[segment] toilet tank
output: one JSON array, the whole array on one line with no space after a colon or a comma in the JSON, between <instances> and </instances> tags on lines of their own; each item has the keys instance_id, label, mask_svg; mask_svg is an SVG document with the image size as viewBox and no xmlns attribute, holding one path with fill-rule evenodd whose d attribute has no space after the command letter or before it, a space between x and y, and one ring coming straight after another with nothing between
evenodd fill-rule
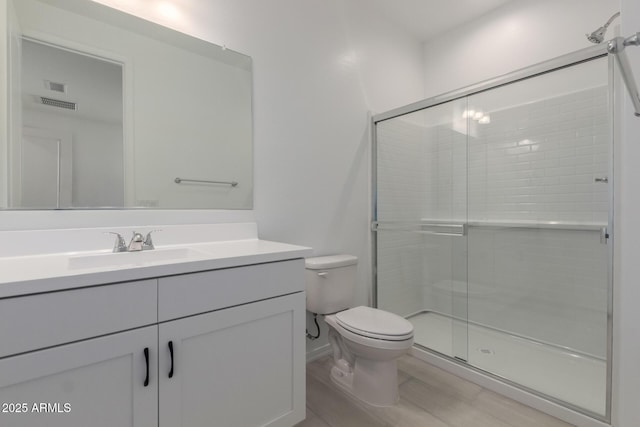
<instances>
[{"instance_id":1,"label":"toilet tank","mask_svg":"<svg viewBox=\"0 0 640 427\"><path fill-rule=\"evenodd\" d=\"M331 255L333 256L312 257L305 260L306 301L307 311L319 314L330 314L350 308L354 302L354 295L356 283L357 257L350 255Z\"/></svg>"}]
</instances>

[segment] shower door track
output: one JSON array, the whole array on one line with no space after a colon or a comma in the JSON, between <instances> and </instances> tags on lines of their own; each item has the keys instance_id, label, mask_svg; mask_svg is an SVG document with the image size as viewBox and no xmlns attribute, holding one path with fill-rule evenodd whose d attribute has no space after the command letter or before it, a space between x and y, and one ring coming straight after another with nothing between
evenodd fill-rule
<instances>
[{"instance_id":1,"label":"shower door track","mask_svg":"<svg viewBox=\"0 0 640 427\"><path fill-rule=\"evenodd\" d=\"M390 119L503 86L600 58L609 56L609 114L613 117L614 106L618 103L614 83L614 62L607 49L606 44L600 44L561 56L459 89L451 91L372 116L371 122L372 148L371 226L372 238L372 285L371 302L374 307L378 307L377 242L377 147L376 124ZM484 375L580 414L605 423L611 424L612 394L613 303L613 239L608 239L614 232L613 209L613 189L609 193L609 210L608 227L604 228L608 242L607 325L607 368L605 414L604 416L576 406L473 366L462 360L442 354L415 343L415 347L474 372ZM613 161L616 135L614 122L611 127L611 143L612 147L609 163L611 174L608 181L613 185ZM464 227L481 226L481 223L471 221Z\"/></svg>"}]
</instances>

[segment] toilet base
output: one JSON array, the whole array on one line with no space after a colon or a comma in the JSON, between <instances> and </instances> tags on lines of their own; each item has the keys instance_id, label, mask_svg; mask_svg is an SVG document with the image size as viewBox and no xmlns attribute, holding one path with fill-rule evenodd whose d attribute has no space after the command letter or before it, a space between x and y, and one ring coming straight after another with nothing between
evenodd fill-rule
<instances>
[{"instance_id":1,"label":"toilet base","mask_svg":"<svg viewBox=\"0 0 640 427\"><path fill-rule=\"evenodd\" d=\"M376 361L356 358L353 369L349 365L344 359L341 359L332 367L330 376L333 382L347 393L368 404L380 407L388 407L397 404L399 397L397 381L397 367L396 360L386 361Z\"/></svg>"}]
</instances>

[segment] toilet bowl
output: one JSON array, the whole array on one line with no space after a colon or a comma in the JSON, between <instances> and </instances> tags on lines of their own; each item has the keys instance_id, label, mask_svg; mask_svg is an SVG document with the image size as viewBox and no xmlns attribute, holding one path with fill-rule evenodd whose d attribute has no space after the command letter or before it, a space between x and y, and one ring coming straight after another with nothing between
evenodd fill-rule
<instances>
[{"instance_id":1,"label":"toilet bowl","mask_svg":"<svg viewBox=\"0 0 640 427\"><path fill-rule=\"evenodd\" d=\"M377 406L393 406L398 400L397 367L397 359L408 351L413 344L413 327L411 323L398 315L374 308L362 306L350 308L355 283L357 258L349 255L310 258L306 260L307 308L311 312L325 315L324 319L329 328L329 342L331 346L334 360L330 375L333 382L350 394L369 404Z\"/></svg>"},{"instance_id":2,"label":"toilet bowl","mask_svg":"<svg viewBox=\"0 0 640 427\"><path fill-rule=\"evenodd\" d=\"M408 351L413 344L413 328L411 323L400 317L381 310L361 306L331 315L325 316L325 321L330 327L330 343L333 349L334 365L331 370L331 378L336 384L365 402L377 406L392 406L398 401L397 367L397 359ZM389 321L398 328L394 330L378 322L367 323L372 318ZM345 317L358 322L357 326L341 319Z\"/></svg>"}]
</instances>

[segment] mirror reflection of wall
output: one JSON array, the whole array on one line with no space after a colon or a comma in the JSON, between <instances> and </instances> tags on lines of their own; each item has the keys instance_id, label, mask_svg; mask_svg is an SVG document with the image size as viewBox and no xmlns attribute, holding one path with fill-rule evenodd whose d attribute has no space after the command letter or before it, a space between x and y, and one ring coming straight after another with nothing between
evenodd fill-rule
<instances>
[{"instance_id":1,"label":"mirror reflection of wall","mask_svg":"<svg viewBox=\"0 0 640 427\"><path fill-rule=\"evenodd\" d=\"M20 192L20 206L24 208L58 208L103 206L112 207L124 207L124 197L122 65L87 55L23 39L22 48L22 111L23 133L21 151ZM43 166L39 172L35 165L39 163ZM40 133L34 137L34 129Z\"/></svg>"},{"instance_id":2,"label":"mirror reflection of wall","mask_svg":"<svg viewBox=\"0 0 640 427\"><path fill-rule=\"evenodd\" d=\"M9 156L7 164L0 164L0 180L8 178L9 184L0 189L0 200L4 200L3 192L8 189L8 200L0 208L21 209L114 208L205 209L251 209L253 200L252 85L252 65L250 57L118 11L88 0L13 0L8 23L12 44L9 54L10 121ZM43 105L41 97L52 98L51 105ZM76 103L77 110L65 108L70 106L59 101ZM31 163L24 154L41 158Z\"/></svg>"}]
</instances>

